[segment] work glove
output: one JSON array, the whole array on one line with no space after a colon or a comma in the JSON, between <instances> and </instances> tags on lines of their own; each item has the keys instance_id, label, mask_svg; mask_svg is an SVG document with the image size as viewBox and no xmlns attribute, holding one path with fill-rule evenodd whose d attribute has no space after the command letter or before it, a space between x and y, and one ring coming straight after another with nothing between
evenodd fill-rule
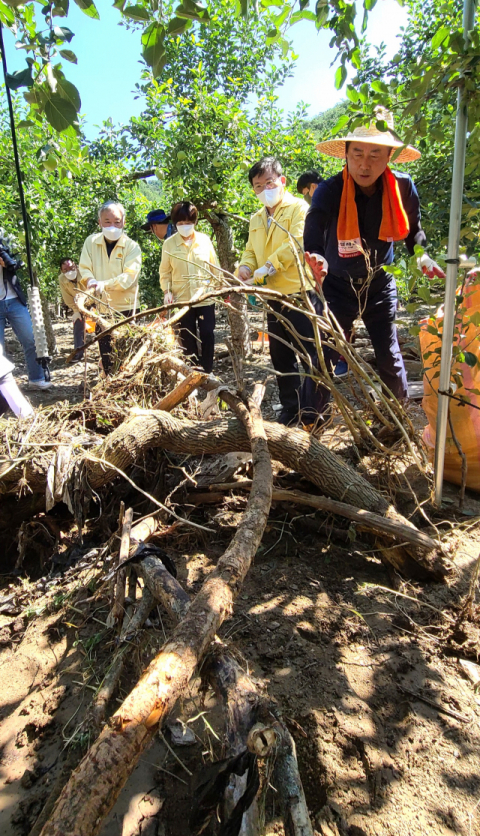
<instances>
[{"instance_id":1,"label":"work glove","mask_svg":"<svg viewBox=\"0 0 480 836\"><path fill-rule=\"evenodd\" d=\"M172 304L174 301L174 295L172 291L168 290L164 292L164 304L169 305L167 304Z\"/></svg>"},{"instance_id":2,"label":"work glove","mask_svg":"<svg viewBox=\"0 0 480 836\"><path fill-rule=\"evenodd\" d=\"M266 285L267 281L266 277L270 274L270 269L268 264L266 264L254 271L253 280L249 280L246 284L262 285Z\"/></svg>"},{"instance_id":3,"label":"work glove","mask_svg":"<svg viewBox=\"0 0 480 836\"><path fill-rule=\"evenodd\" d=\"M78 311L74 311L73 314L73 323L80 319L81 321L82 317L82 314Z\"/></svg>"},{"instance_id":4,"label":"work glove","mask_svg":"<svg viewBox=\"0 0 480 836\"><path fill-rule=\"evenodd\" d=\"M104 282L98 281L96 279L92 278L88 280L87 285L87 289L89 289L93 291L96 291L102 294L104 290Z\"/></svg>"},{"instance_id":5,"label":"work glove","mask_svg":"<svg viewBox=\"0 0 480 836\"><path fill-rule=\"evenodd\" d=\"M317 253L311 253L305 252L305 258L306 262L312 271L314 277L316 290L320 291L325 277L328 273L329 267L328 263L324 256Z\"/></svg>"},{"instance_id":6,"label":"work glove","mask_svg":"<svg viewBox=\"0 0 480 836\"><path fill-rule=\"evenodd\" d=\"M467 280L475 281L480 275L480 266L476 266L467 273Z\"/></svg>"},{"instance_id":7,"label":"work glove","mask_svg":"<svg viewBox=\"0 0 480 836\"><path fill-rule=\"evenodd\" d=\"M423 253L423 255L417 259L417 265L419 269L421 269L424 275L431 279L438 277L439 278L444 278L446 277L444 272L434 260L429 257L427 253Z\"/></svg>"}]
</instances>

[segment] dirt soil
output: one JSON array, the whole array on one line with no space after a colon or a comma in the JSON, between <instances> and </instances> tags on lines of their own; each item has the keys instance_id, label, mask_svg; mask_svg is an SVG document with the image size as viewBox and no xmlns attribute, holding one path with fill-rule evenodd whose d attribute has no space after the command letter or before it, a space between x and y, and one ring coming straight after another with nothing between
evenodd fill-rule
<instances>
[{"instance_id":1,"label":"dirt soil","mask_svg":"<svg viewBox=\"0 0 480 836\"><path fill-rule=\"evenodd\" d=\"M478 495L468 494L463 515L458 510L458 489L447 485L441 513L425 505L453 559L455 571L445 584L397 584L396 592L371 539L340 519L275 503L261 547L230 617L219 632L252 673L266 683L296 741L301 776L316 833L325 836L472 836L480 832L480 605L460 621L460 604L468 592L480 547L480 503ZM107 669L117 642L113 631L106 628L109 603L100 551L110 529L109 509L93 509L82 548L76 544L66 508L51 511L49 524L42 520L28 551L22 576L13 575L11 560L4 565L0 595L0 783L0 835L27 836L56 782L65 781L63 770L75 763L89 743L88 707ZM202 695L198 678L175 712L196 735L190 745L176 745L167 726L146 751L101 831L101 836L186 836L193 796L192 779L205 764L224 756L222 715L211 692ZM222 502L194 510L194 520L214 526L217 534L203 537L181 528L160 542L176 563L179 580L192 596L216 563L237 526L247 498L231 492ZM65 366L63 361L73 344L71 322L55 323L60 352L53 364L55 388L30 396L33 404L82 401L84 365ZM152 615L141 640L134 644L111 710L124 698L145 666L161 646L173 625L159 607ZM351 460L352 452L336 422L321 439ZM274 788L267 797L268 834L282 834ZM385 487L386 473L366 456L356 465L375 483ZM311 490L308 482L277 466L277 484ZM277 396L274 380L269 381L265 403L265 418L274 417ZM258 345L247 375L253 379L269 361ZM407 517L416 510L410 493L399 489L396 504ZM420 500L428 498L426 481L407 470ZM22 383L22 357L10 339L6 344ZM169 456L166 483L187 460ZM214 372L227 378L230 361L219 357ZM419 403L409 407L418 427L425 420ZM97 360L87 363L87 380L93 382L98 376ZM121 497L139 503L137 493L115 498L116 515ZM409 362L417 363L405 337ZM192 472L206 462L188 461ZM420 366L410 368L410 377L419 377ZM137 505L136 518L144 513L146 505ZM217 355L225 348L219 341Z\"/></svg>"}]
</instances>

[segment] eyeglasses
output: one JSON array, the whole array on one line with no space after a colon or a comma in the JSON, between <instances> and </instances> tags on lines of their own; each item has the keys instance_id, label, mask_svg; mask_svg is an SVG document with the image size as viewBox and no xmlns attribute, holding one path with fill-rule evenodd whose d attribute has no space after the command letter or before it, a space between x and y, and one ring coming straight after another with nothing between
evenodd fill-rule
<instances>
[{"instance_id":1,"label":"eyeglasses","mask_svg":"<svg viewBox=\"0 0 480 836\"><path fill-rule=\"evenodd\" d=\"M275 189L278 184L278 179L270 179L264 184L256 184L253 188L256 194L259 194L266 189Z\"/></svg>"}]
</instances>

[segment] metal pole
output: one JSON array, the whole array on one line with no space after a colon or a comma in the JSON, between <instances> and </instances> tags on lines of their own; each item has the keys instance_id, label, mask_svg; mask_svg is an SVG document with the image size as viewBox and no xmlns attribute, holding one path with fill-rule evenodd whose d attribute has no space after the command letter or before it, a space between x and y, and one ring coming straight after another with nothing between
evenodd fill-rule
<instances>
[{"instance_id":1,"label":"metal pole","mask_svg":"<svg viewBox=\"0 0 480 836\"><path fill-rule=\"evenodd\" d=\"M455 311L455 301L459 256L459 243L460 237L467 134L467 111L464 84L460 84L458 91L451 197L444 311L440 373L438 389L447 393L450 389L450 380ZM441 507L449 401L449 396L438 394L438 406L436 430L435 461L435 504ZM463 32L465 43L467 46L469 39L468 32L473 29L476 7L476 0L464 0L463 15Z\"/></svg>"},{"instance_id":2,"label":"metal pole","mask_svg":"<svg viewBox=\"0 0 480 836\"><path fill-rule=\"evenodd\" d=\"M6 56L3 38L3 26L0 20L0 47L2 66L10 120L10 124L15 166L24 227L25 239L25 246L27 258L27 265L31 287L35 286L32 262L28 216L26 206L20 164L16 134L14 113L10 89L7 82L7 72Z\"/></svg>"}]
</instances>

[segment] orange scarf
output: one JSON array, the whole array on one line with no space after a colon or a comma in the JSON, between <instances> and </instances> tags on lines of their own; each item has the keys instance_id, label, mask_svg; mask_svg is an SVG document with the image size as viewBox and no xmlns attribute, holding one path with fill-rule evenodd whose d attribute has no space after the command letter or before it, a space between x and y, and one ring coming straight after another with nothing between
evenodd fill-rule
<instances>
[{"instance_id":1,"label":"orange scarf","mask_svg":"<svg viewBox=\"0 0 480 836\"><path fill-rule=\"evenodd\" d=\"M345 258L357 256L365 251L360 236L357 209L355 199L355 182L345 166L342 173L343 179L343 184L337 228L338 247L339 255ZM383 185L382 202L382 217L378 239L389 242L403 240L409 232L409 222L402 201L397 180L388 165L382 176Z\"/></svg>"}]
</instances>

